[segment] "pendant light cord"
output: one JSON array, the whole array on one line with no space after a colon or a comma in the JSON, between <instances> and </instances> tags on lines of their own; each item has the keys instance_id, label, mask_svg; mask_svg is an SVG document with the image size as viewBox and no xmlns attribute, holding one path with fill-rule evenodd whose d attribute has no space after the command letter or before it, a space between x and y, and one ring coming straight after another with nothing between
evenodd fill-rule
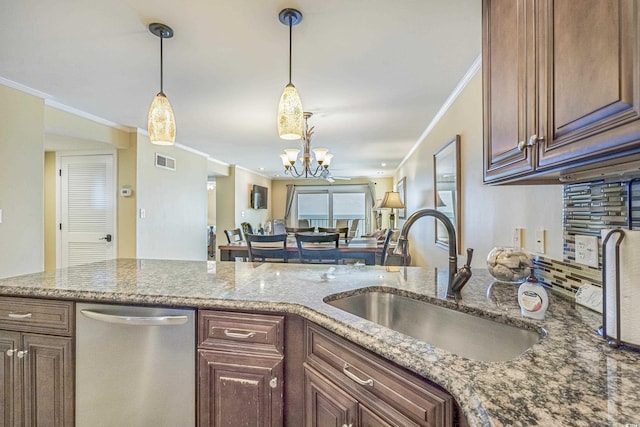
<instances>
[{"instance_id":1,"label":"pendant light cord","mask_svg":"<svg viewBox=\"0 0 640 427\"><path fill-rule=\"evenodd\" d=\"M163 88L163 44L164 32L161 32L160 37L160 60L161 64L160 69L160 93L164 95Z\"/></svg>"},{"instance_id":2,"label":"pendant light cord","mask_svg":"<svg viewBox=\"0 0 640 427\"><path fill-rule=\"evenodd\" d=\"M287 18L289 18L289 27L290 35L289 33L290 38L289 55L289 84L292 84L291 78L292 72L292 21L293 17L291 15Z\"/></svg>"}]
</instances>

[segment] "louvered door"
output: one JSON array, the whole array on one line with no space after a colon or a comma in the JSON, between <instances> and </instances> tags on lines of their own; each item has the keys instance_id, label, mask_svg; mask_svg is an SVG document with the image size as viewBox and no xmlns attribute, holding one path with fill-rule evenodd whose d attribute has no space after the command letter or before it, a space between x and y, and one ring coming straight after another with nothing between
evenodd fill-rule
<instances>
[{"instance_id":1,"label":"louvered door","mask_svg":"<svg viewBox=\"0 0 640 427\"><path fill-rule=\"evenodd\" d=\"M115 233L115 203L114 160L113 155L91 155L87 156L60 156L61 206L60 215L60 267L64 267L115 258L116 254Z\"/></svg>"}]
</instances>

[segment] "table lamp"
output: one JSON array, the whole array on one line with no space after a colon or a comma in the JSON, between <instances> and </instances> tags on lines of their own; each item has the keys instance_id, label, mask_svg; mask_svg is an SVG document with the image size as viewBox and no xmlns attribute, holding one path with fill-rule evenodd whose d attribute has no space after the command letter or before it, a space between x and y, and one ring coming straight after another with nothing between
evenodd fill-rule
<instances>
[{"instance_id":1,"label":"table lamp","mask_svg":"<svg viewBox=\"0 0 640 427\"><path fill-rule=\"evenodd\" d=\"M396 228L396 222L395 209L402 209L406 207L401 199L399 192L394 191L390 191L385 193L384 197L381 204L381 208L391 208L390 221L390 227L394 229Z\"/></svg>"}]
</instances>

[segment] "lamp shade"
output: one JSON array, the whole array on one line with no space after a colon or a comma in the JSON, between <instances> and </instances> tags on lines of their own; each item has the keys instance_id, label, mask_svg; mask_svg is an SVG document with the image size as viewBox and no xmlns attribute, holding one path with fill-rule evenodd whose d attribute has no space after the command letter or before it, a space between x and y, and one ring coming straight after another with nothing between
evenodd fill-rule
<instances>
[{"instance_id":1,"label":"lamp shade","mask_svg":"<svg viewBox=\"0 0 640 427\"><path fill-rule=\"evenodd\" d=\"M400 197L399 192L392 191L390 192L386 192L382 201L381 208L394 208L401 209L405 207L405 206Z\"/></svg>"},{"instance_id":2,"label":"lamp shade","mask_svg":"<svg viewBox=\"0 0 640 427\"><path fill-rule=\"evenodd\" d=\"M317 148L312 150L314 152L316 159L317 162L321 164L324 162L326 156L329 150L325 148Z\"/></svg>"},{"instance_id":3,"label":"lamp shade","mask_svg":"<svg viewBox=\"0 0 640 427\"><path fill-rule=\"evenodd\" d=\"M303 135L303 109L300 97L294 85L290 83L286 85L279 102L278 111L278 131L280 138L287 140L294 140L301 139Z\"/></svg>"},{"instance_id":4,"label":"lamp shade","mask_svg":"<svg viewBox=\"0 0 640 427\"><path fill-rule=\"evenodd\" d=\"M148 132L151 143L159 145L173 145L175 141L176 129L175 119L172 107L164 93L160 92L155 97L150 107L148 117Z\"/></svg>"}]
</instances>

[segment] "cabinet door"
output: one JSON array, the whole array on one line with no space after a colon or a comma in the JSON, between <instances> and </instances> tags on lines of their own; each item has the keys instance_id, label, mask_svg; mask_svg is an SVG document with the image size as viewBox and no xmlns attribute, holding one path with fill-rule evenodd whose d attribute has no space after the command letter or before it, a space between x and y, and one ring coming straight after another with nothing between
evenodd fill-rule
<instances>
[{"instance_id":1,"label":"cabinet door","mask_svg":"<svg viewBox=\"0 0 640 427\"><path fill-rule=\"evenodd\" d=\"M69 426L74 424L74 370L72 338L48 336L32 334L22 334L22 348L28 352L21 360L23 372L24 416L24 426Z\"/></svg>"},{"instance_id":2,"label":"cabinet door","mask_svg":"<svg viewBox=\"0 0 640 427\"><path fill-rule=\"evenodd\" d=\"M356 419L358 407L357 401L321 375L305 365L305 427L354 427L358 425Z\"/></svg>"},{"instance_id":3,"label":"cabinet door","mask_svg":"<svg viewBox=\"0 0 640 427\"><path fill-rule=\"evenodd\" d=\"M219 427L224 426L281 426L283 422L283 358L256 354L238 354L208 350L198 350L199 361L198 400L199 425Z\"/></svg>"},{"instance_id":4,"label":"cabinet door","mask_svg":"<svg viewBox=\"0 0 640 427\"><path fill-rule=\"evenodd\" d=\"M369 409L363 405L359 405L359 411L360 427L392 427L396 424L389 423L377 415ZM404 424L408 426L412 424Z\"/></svg>"},{"instance_id":5,"label":"cabinet door","mask_svg":"<svg viewBox=\"0 0 640 427\"><path fill-rule=\"evenodd\" d=\"M525 174L535 169L535 150L519 149L519 143L523 144L534 131L536 107L535 44L534 0L483 0L483 90L484 112L484 182L491 182L507 177Z\"/></svg>"},{"instance_id":6,"label":"cabinet door","mask_svg":"<svg viewBox=\"0 0 640 427\"><path fill-rule=\"evenodd\" d=\"M20 420L21 394L18 388L21 384L18 368L20 364L15 353L21 344L20 333L16 332L0 331L0 350L2 353L1 362L2 360L1 370L2 378L0 384L0 398L2 402L0 406L0 426L8 426L20 425Z\"/></svg>"},{"instance_id":7,"label":"cabinet door","mask_svg":"<svg viewBox=\"0 0 640 427\"><path fill-rule=\"evenodd\" d=\"M545 0L540 2L540 55L541 117L538 133L546 138L538 147L539 169L556 168L565 165L579 165L640 152L640 47L639 6L635 0Z\"/></svg>"}]
</instances>

